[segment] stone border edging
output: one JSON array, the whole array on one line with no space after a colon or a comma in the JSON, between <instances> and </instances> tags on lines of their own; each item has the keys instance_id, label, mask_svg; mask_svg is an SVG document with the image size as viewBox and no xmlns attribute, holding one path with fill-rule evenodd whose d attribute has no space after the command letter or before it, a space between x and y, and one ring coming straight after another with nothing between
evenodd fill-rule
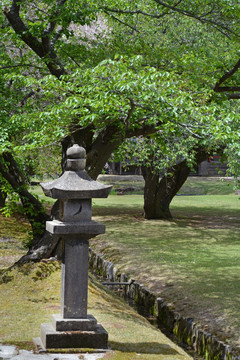
<instances>
[{"instance_id":1,"label":"stone border edging","mask_svg":"<svg viewBox=\"0 0 240 360\"><path fill-rule=\"evenodd\" d=\"M141 284L137 282L133 281L129 286L125 286L124 291L124 296L134 301L138 305L143 307L149 315L153 315L156 319L158 321L164 325L168 331L176 336L180 342L191 347L198 355L203 357L207 360L240 360L240 354L236 349L224 343L209 333L201 329L199 325L196 324L192 318L187 318L176 312L172 306L156 295ZM123 273L120 273L113 263L105 260L103 255L96 253L93 249L89 248L89 265L97 275L111 282L126 282L130 279Z\"/></svg>"}]
</instances>

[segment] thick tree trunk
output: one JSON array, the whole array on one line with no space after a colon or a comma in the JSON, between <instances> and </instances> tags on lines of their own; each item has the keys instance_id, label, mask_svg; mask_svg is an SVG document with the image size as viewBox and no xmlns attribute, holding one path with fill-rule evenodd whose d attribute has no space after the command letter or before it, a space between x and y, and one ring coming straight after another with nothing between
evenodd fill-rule
<instances>
[{"instance_id":1,"label":"thick tree trunk","mask_svg":"<svg viewBox=\"0 0 240 360\"><path fill-rule=\"evenodd\" d=\"M190 172L190 168L187 166L186 161L182 161L182 162L174 166L171 170L168 175L164 175L161 179L159 175L154 173L154 169L150 168L143 168L143 174L145 182L144 195L144 217L147 219L171 219L172 217L170 210L170 204L173 198L177 193L180 189L186 180Z\"/></svg>"},{"instance_id":2,"label":"thick tree trunk","mask_svg":"<svg viewBox=\"0 0 240 360\"><path fill-rule=\"evenodd\" d=\"M161 178L158 174L155 173L153 168L150 167L142 169L143 176L145 181L144 196L144 217L147 219L171 219L172 215L170 211L170 203L187 179L191 170L187 164L186 160L183 160L168 170L168 173ZM206 152L199 148L196 155L196 163L200 164L207 156Z\"/></svg>"}]
</instances>

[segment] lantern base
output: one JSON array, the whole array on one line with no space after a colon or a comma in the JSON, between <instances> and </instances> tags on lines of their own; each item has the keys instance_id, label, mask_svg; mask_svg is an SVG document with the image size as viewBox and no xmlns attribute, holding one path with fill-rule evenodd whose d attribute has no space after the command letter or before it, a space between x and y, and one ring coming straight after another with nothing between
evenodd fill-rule
<instances>
[{"instance_id":1,"label":"lantern base","mask_svg":"<svg viewBox=\"0 0 240 360\"><path fill-rule=\"evenodd\" d=\"M108 334L106 330L99 323L95 324L95 318L90 316L90 319L67 319L66 323L63 319L56 321L56 327L60 325L60 328L68 328L68 330L58 331L54 328L52 324L41 324L41 341L43 348L48 349L80 348L108 349ZM94 323L92 330L69 330L71 322L74 329L81 327L91 327L91 323ZM36 338L34 343L38 342L36 340L40 341Z\"/></svg>"},{"instance_id":2,"label":"lantern base","mask_svg":"<svg viewBox=\"0 0 240 360\"><path fill-rule=\"evenodd\" d=\"M55 331L93 331L95 330L97 325L97 321L95 317L94 316L89 314L86 318L73 319L75 318L67 319L63 318L61 315L56 314L52 315L52 325Z\"/></svg>"}]
</instances>

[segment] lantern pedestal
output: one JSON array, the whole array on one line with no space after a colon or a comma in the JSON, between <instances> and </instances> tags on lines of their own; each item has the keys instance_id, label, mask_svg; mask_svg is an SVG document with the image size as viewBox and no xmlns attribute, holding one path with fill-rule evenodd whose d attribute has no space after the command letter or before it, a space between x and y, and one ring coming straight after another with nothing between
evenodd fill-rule
<instances>
[{"instance_id":1,"label":"lantern pedestal","mask_svg":"<svg viewBox=\"0 0 240 360\"><path fill-rule=\"evenodd\" d=\"M68 319L64 318L59 314L54 314L56 315L52 315L52 324L53 328L57 331L93 331L95 330L97 326L97 322L96 318L92 315L87 315L86 318L74 319Z\"/></svg>"},{"instance_id":2,"label":"lantern pedestal","mask_svg":"<svg viewBox=\"0 0 240 360\"><path fill-rule=\"evenodd\" d=\"M106 226L93 221L71 223L53 220L47 222L46 228L49 232L62 236L64 249L63 250L62 270L61 293L61 315L53 315L52 320L52 324L41 324L41 336L40 341L45 349L59 348L89 348L106 349L108 341L108 334L92 315L87 315L88 279L88 261L89 243L88 238L95 236L100 233L104 233Z\"/></svg>"}]
</instances>

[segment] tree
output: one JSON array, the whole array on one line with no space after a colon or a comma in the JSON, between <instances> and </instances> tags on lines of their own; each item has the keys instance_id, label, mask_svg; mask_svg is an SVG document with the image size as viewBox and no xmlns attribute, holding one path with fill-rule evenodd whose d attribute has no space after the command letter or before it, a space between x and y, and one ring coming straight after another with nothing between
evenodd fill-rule
<instances>
[{"instance_id":1,"label":"tree","mask_svg":"<svg viewBox=\"0 0 240 360\"><path fill-rule=\"evenodd\" d=\"M106 15L115 13L115 1L109 1L110 8L106 8L106 3L88 1L80 4L76 1L59 0L53 2L48 0L33 2L14 0L4 8L4 15L8 21L2 21L3 42L5 61L3 69L6 82L5 89L10 82L11 104L17 103L16 110L5 115L4 125L0 131L5 134L0 153L7 155L9 151L16 164L20 164L19 154L38 146L48 146L51 142L62 141L62 164L64 165L66 149L75 141L86 148L88 172L95 179L111 153L125 138L153 133L165 126L171 127L173 123L191 130L193 123L202 121L200 117L204 115L204 121L209 123L217 113L219 121L219 108L215 103L211 90L202 84L208 78L208 85L212 78L205 75L199 83L199 75L193 82L187 72L193 68L199 53L192 51L185 61L186 66L182 66L182 60L192 46L189 42L184 46L177 41L171 43L172 34L179 19L175 14L180 14L180 26L182 30L186 24L184 18L188 19L187 25L196 30L198 26L194 23L195 19L207 25L224 29L224 35L235 34L235 30L219 23L213 24L211 17L213 11L207 12L198 1L191 3L188 12L177 7L169 8L172 2L159 4L161 13L155 14L153 4L142 1L136 2L120 2L122 16L128 16L128 24L120 19L114 19L134 32L127 35L129 43L133 44L137 34L145 27L146 21L139 22L141 29L136 28L137 15L141 13L153 19L166 18L167 30L165 38L172 45L171 50L177 47L177 51L166 52L161 62L157 61L155 68L147 66L154 65L153 60L156 54L163 54L167 47L158 47L143 56L142 61L122 57L94 66L106 57L112 59L117 50L128 55L139 54L139 45L143 44L146 51L150 49L148 42L155 30L153 24L145 41L140 37L131 51L117 47L115 33L104 35L100 33L93 40L79 34L79 26L99 20L99 15L102 11ZM219 11L220 6L213 2L218 17L227 20L226 14ZM13 46L22 48L18 57L8 49ZM37 215L40 207L28 198ZM24 182L14 189L21 194ZM224 66L214 61L215 70ZM15 138L17 131L21 142L20 146ZM19 69L26 69L24 76L20 75ZM164 24L161 24L160 34L164 32ZM222 40L217 37L216 44L220 45ZM156 36L153 40L154 48L157 41ZM181 55L174 60L179 50ZM199 47L195 42L194 51ZM21 101L18 97L20 87ZM212 98L211 105L206 103ZM199 65L205 64L206 71L206 60ZM151 9L151 15L146 14ZM2 168L6 170L6 163ZM34 127L34 131L28 131Z\"/></svg>"},{"instance_id":2,"label":"tree","mask_svg":"<svg viewBox=\"0 0 240 360\"><path fill-rule=\"evenodd\" d=\"M179 2L175 4L171 1L154 1L159 4L158 10L151 8L144 12L139 3L124 11L118 6L105 8L114 18L123 24L122 32L126 23L133 29L132 37L133 41L129 44L129 48L134 46L134 42L140 43L141 36L135 34L141 30L146 38L149 33L140 18L141 14L158 20L153 27L155 34L148 38L150 46L155 48L152 52L146 46L143 51L154 55L149 60L157 67L170 68L188 81L190 72L192 80L195 77L195 84L188 85L193 89L198 83L197 87L212 89L216 93L221 93L227 96L221 98L222 103L226 99L239 99L239 87L233 84L238 84L239 78L237 72L240 64L238 56L234 48L239 41L238 28L235 16L240 10L239 5L234 2L226 3L211 1L207 3L191 2ZM166 174L161 179L159 175L158 166L151 164L151 154L148 166L143 166L143 173L145 180L145 189L144 206L146 218L171 218L169 205L173 197L182 185L190 171L190 167L186 159L182 161L178 159L176 164L165 170ZM221 132L221 141L216 131L213 135L218 138L219 144L212 140L212 146L207 148L205 143L198 150L192 149L197 153L196 164L207 156L206 150L220 149L225 148L224 152L228 159L229 165L229 174L235 174L235 177L239 172L239 148L237 139L239 132L234 121L239 124L239 120L228 121L229 114L227 114L223 125L218 123L217 127ZM175 28L180 28L181 37L176 37ZM233 108L238 112L237 105L232 103ZM161 34L160 42L155 33ZM205 26L195 26L199 22ZM216 33L212 33L212 27L216 29ZM220 72L224 72L223 76L219 78ZM228 86L223 86L224 82L228 82ZM134 15L135 21L130 21ZM226 71L226 64L230 68ZM167 55L163 55L163 49ZM210 95L207 101L211 101Z\"/></svg>"},{"instance_id":3,"label":"tree","mask_svg":"<svg viewBox=\"0 0 240 360\"><path fill-rule=\"evenodd\" d=\"M190 134L189 131L183 128L181 132L173 127L161 131L144 138L135 138L125 142L118 150L116 157L118 161L127 158L129 163L132 165L136 163L141 167L143 176L145 181L144 194L144 217L147 219L172 219L170 208L171 201L181 188L187 179L191 171L211 154L213 150L220 149L220 143L215 141L210 129L205 126L201 129L206 136L200 136L201 131L195 129L194 133Z\"/></svg>"}]
</instances>

